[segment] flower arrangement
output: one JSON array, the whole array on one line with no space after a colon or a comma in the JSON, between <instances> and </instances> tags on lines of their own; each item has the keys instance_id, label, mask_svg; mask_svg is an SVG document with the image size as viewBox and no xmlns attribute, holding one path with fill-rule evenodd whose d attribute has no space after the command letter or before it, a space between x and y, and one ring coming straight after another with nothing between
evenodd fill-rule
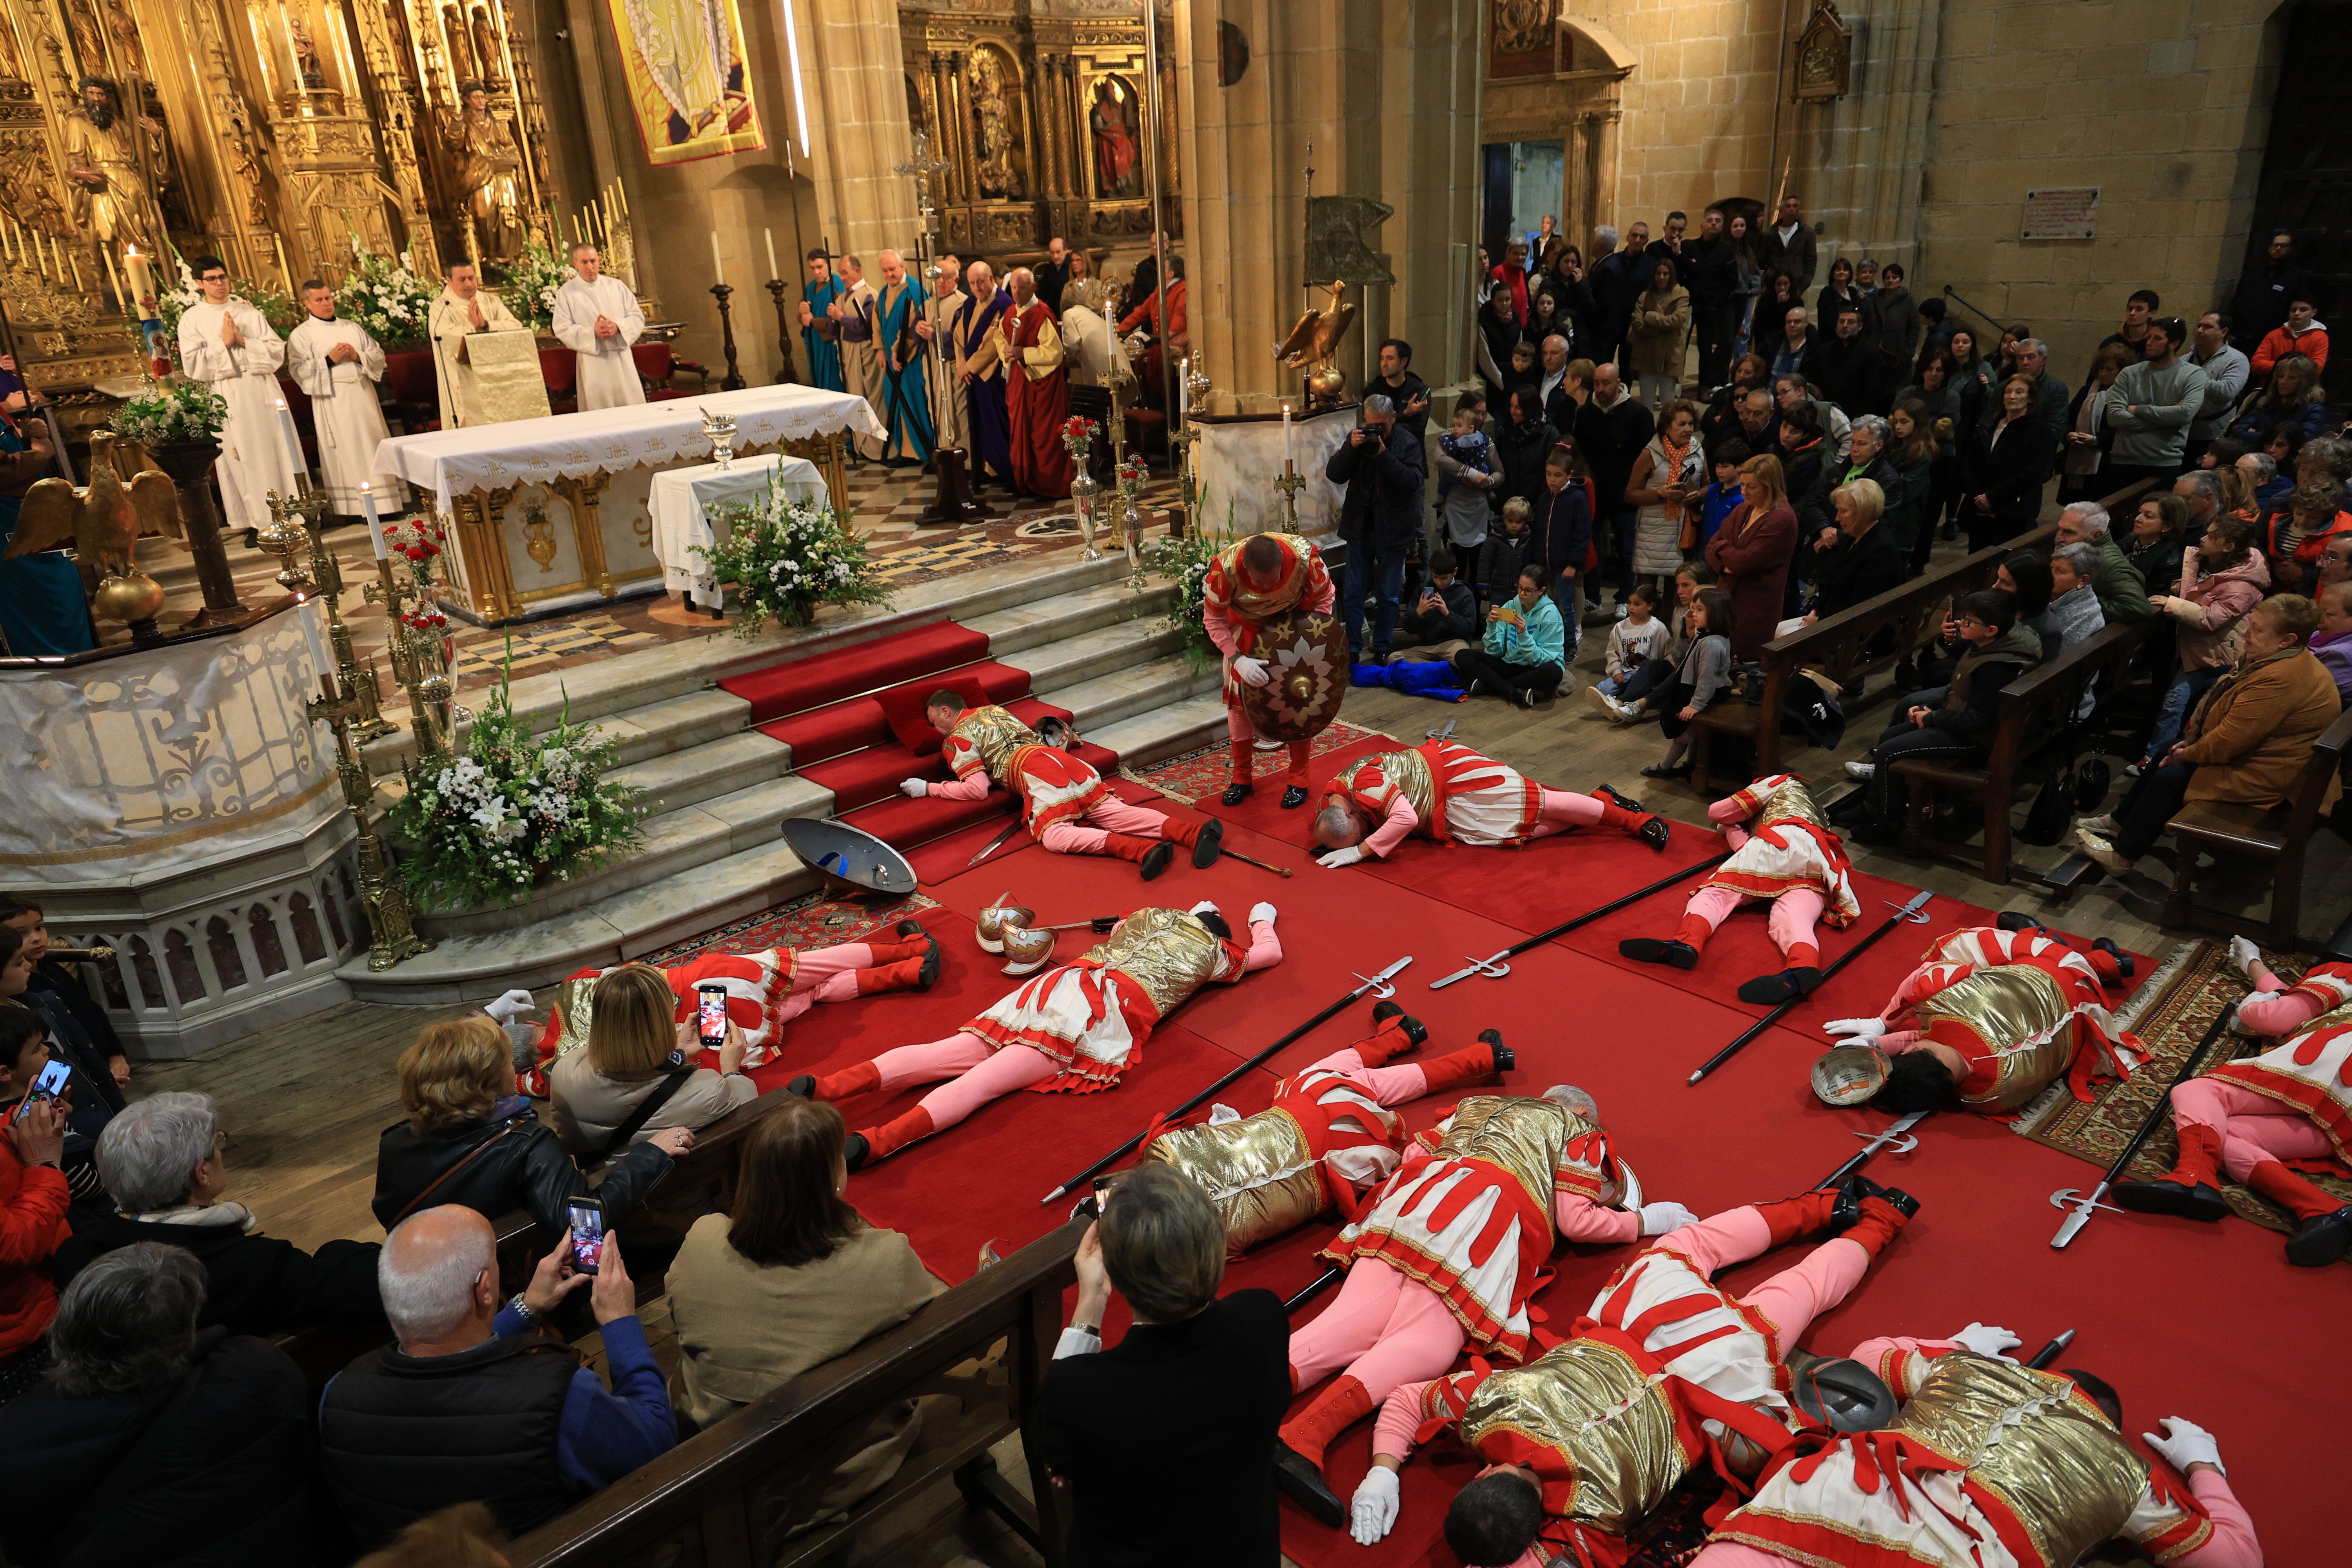
<instances>
[{"instance_id":1,"label":"flower arrangement","mask_svg":"<svg viewBox=\"0 0 2352 1568\"><path fill-rule=\"evenodd\" d=\"M519 258L503 268L498 289L499 298L519 320L541 331L551 328L555 295L574 275L568 258L536 241L528 242Z\"/></svg>"},{"instance_id":2,"label":"flower arrangement","mask_svg":"<svg viewBox=\"0 0 2352 1568\"><path fill-rule=\"evenodd\" d=\"M744 614L737 625L740 636L753 637L769 617L786 627L809 625L820 605L885 604L891 595L866 552L865 541L819 500L787 499L772 474L768 493L756 503L732 503L716 508L713 521L726 521L730 535L714 547L695 547L719 581L737 584Z\"/></svg>"},{"instance_id":3,"label":"flower arrangement","mask_svg":"<svg viewBox=\"0 0 2352 1568\"><path fill-rule=\"evenodd\" d=\"M126 401L113 417L112 427L120 437L145 447L217 439L226 421L226 400L205 383L179 380L162 382Z\"/></svg>"},{"instance_id":4,"label":"flower arrangement","mask_svg":"<svg viewBox=\"0 0 2352 1568\"><path fill-rule=\"evenodd\" d=\"M1083 467L1099 426L1081 415L1067 417L1060 428L1060 439L1074 458Z\"/></svg>"},{"instance_id":5,"label":"flower arrangement","mask_svg":"<svg viewBox=\"0 0 2352 1568\"><path fill-rule=\"evenodd\" d=\"M535 738L509 706L509 667L472 726L464 752L431 772L409 771L406 791L392 809L392 826L406 845L398 870L403 881L423 905L444 909L508 905L527 898L544 879L563 880L604 865L639 844L644 809L635 790L603 779L614 761L614 742L570 720L567 705L551 731Z\"/></svg>"},{"instance_id":6,"label":"flower arrangement","mask_svg":"<svg viewBox=\"0 0 2352 1568\"><path fill-rule=\"evenodd\" d=\"M388 351L423 347L428 341L429 309L437 293L410 271L404 260L360 252L336 290L337 314L357 323Z\"/></svg>"},{"instance_id":7,"label":"flower arrangement","mask_svg":"<svg viewBox=\"0 0 2352 1568\"><path fill-rule=\"evenodd\" d=\"M167 351L176 357L179 321L184 311L205 300L201 285L197 283L185 258L175 254L177 281L158 287L158 310ZM229 294L254 306L272 329L282 336L297 325L301 312L290 295L247 279L232 279Z\"/></svg>"},{"instance_id":8,"label":"flower arrangement","mask_svg":"<svg viewBox=\"0 0 2352 1568\"><path fill-rule=\"evenodd\" d=\"M1194 670L1203 669L1222 658L1206 632L1203 605L1205 576L1215 557L1237 538L1233 504L1229 502L1227 530L1214 536L1200 529L1190 530L1183 538L1164 538L1146 547L1145 564L1176 584L1176 596L1161 623L1166 628L1184 634L1183 654Z\"/></svg>"},{"instance_id":9,"label":"flower arrangement","mask_svg":"<svg viewBox=\"0 0 2352 1568\"><path fill-rule=\"evenodd\" d=\"M446 546L446 532L437 522L421 515L401 519L384 525L383 530L388 548L414 563L427 563L444 552Z\"/></svg>"}]
</instances>

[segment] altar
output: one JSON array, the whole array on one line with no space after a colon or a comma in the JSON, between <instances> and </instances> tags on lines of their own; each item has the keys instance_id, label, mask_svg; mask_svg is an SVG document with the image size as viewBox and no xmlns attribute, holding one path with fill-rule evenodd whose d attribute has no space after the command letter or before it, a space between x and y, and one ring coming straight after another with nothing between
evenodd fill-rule
<instances>
[{"instance_id":1,"label":"altar","mask_svg":"<svg viewBox=\"0 0 2352 1568\"><path fill-rule=\"evenodd\" d=\"M737 422L733 450L739 455L774 450L809 459L821 470L836 513L847 514L845 433L887 437L887 432L863 398L800 385L774 385L616 408L390 437L377 450L375 470L400 474L449 517L450 610L479 624L496 624L662 587L664 574L649 497L656 472L709 461L712 443L704 429L704 413L730 415Z\"/></svg>"}]
</instances>

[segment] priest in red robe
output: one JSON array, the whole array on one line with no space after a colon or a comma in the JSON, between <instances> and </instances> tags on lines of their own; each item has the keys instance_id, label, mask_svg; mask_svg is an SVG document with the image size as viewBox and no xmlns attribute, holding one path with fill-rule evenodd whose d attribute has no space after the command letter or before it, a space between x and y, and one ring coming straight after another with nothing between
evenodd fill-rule
<instances>
[{"instance_id":1,"label":"priest in red robe","mask_svg":"<svg viewBox=\"0 0 2352 1568\"><path fill-rule=\"evenodd\" d=\"M1053 316L1036 292L1034 274L1024 267L1013 270L1006 279L1013 303L990 331L989 346L1006 369L1005 386L1013 486L1018 491L1052 500L1067 499L1076 469L1061 437L1061 428L1067 416L1067 378L1063 343Z\"/></svg>"}]
</instances>

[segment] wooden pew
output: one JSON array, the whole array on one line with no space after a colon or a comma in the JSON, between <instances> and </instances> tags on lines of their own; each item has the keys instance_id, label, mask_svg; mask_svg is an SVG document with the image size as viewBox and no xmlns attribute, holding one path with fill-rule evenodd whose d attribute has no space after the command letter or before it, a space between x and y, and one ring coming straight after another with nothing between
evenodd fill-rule
<instances>
[{"instance_id":1,"label":"wooden pew","mask_svg":"<svg viewBox=\"0 0 2352 1568\"><path fill-rule=\"evenodd\" d=\"M2340 774L2347 744L2352 744L2352 710L2347 710L2318 739L2288 802L2275 808L2205 802L2187 803L2167 826L2178 848L2177 870L2161 915L2165 926L2200 926L2259 939L2281 952L2303 948L2298 931L2302 882L2308 844L2330 785ZM2271 861L2274 866L2270 914L2266 922L2191 907L2190 897L2199 852Z\"/></svg>"},{"instance_id":2,"label":"wooden pew","mask_svg":"<svg viewBox=\"0 0 2352 1568\"><path fill-rule=\"evenodd\" d=\"M1895 772L1910 784L1902 842L1906 853L1929 855L1962 866L1979 866L1984 878L2003 885L2011 879L2011 810L2020 774L2065 728L2091 682L2097 681L2096 699L2101 705L2113 700L2147 629L2146 623L2110 626L2003 688L1994 739L1986 756L1977 763L1959 758L1902 759L1894 764ZM1979 852L1963 843L1935 839L1927 833L1939 795L1957 793L1976 798L1983 812L1983 846Z\"/></svg>"},{"instance_id":3,"label":"wooden pew","mask_svg":"<svg viewBox=\"0 0 2352 1568\"><path fill-rule=\"evenodd\" d=\"M1062 1563L1066 1520L1034 1440L1027 1445L1034 1508L1003 1481L986 1457L991 1447L1014 1432L1030 1430L1040 1386L1061 1328L1064 1290L1076 1280L1072 1259L1087 1222L1077 1219L944 1293L902 1326L785 1384L509 1546L505 1554L519 1568L786 1568L816 1562L843 1546L908 1495L951 1475L971 1503L999 1513L1051 1566ZM927 1401L923 1437L894 1479L836 1524L786 1542L778 1500L805 1493L831 1443L894 1402L933 1394L948 1394L962 1406L951 1414Z\"/></svg>"}]
</instances>

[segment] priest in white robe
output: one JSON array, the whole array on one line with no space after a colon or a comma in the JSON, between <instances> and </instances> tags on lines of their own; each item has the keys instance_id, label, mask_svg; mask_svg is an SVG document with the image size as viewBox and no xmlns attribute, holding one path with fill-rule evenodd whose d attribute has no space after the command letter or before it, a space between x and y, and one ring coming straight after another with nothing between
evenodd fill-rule
<instances>
[{"instance_id":1,"label":"priest in white robe","mask_svg":"<svg viewBox=\"0 0 2352 1568\"><path fill-rule=\"evenodd\" d=\"M619 279L601 275L601 258L595 246L575 244L571 253L574 276L559 289L552 309L553 335L578 356L577 386L578 407L582 411L643 404L646 400L643 383L635 368L632 348L646 329L643 313L632 288Z\"/></svg>"},{"instance_id":2,"label":"priest in white robe","mask_svg":"<svg viewBox=\"0 0 2352 1568\"><path fill-rule=\"evenodd\" d=\"M376 390L385 373L385 354L380 344L358 323L337 317L333 290L320 280L305 282L300 295L306 316L287 338L287 372L310 400L319 453L321 486L332 512L342 517L364 516L360 486L368 483L382 512L387 516L408 506L406 484L394 472L372 469L377 449L389 435Z\"/></svg>"},{"instance_id":3,"label":"priest in white robe","mask_svg":"<svg viewBox=\"0 0 2352 1568\"><path fill-rule=\"evenodd\" d=\"M289 423L279 416L277 374L285 359L287 346L251 303L231 296L228 273L219 258L201 255L189 263L205 297L182 313L177 326L182 371L192 379L204 382L225 399L227 409L216 473L223 500L225 530L257 530L270 523L267 497L273 490L284 498L297 495L296 459L288 444Z\"/></svg>"},{"instance_id":4,"label":"priest in white robe","mask_svg":"<svg viewBox=\"0 0 2352 1568\"><path fill-rule=\"evenodd\" d=\"M478 270L471 262L457 260L447 264L445 290L434 302L429 312L429 330L434 342L439 402L439 424L444 430L459 426L459 406L473 401L470 396L460 398L458 388L464 384L469 393L473 374L467 341L470 335L488 332L530 331L492 294L481 291Z\"/></svg>"}]
</instances>

